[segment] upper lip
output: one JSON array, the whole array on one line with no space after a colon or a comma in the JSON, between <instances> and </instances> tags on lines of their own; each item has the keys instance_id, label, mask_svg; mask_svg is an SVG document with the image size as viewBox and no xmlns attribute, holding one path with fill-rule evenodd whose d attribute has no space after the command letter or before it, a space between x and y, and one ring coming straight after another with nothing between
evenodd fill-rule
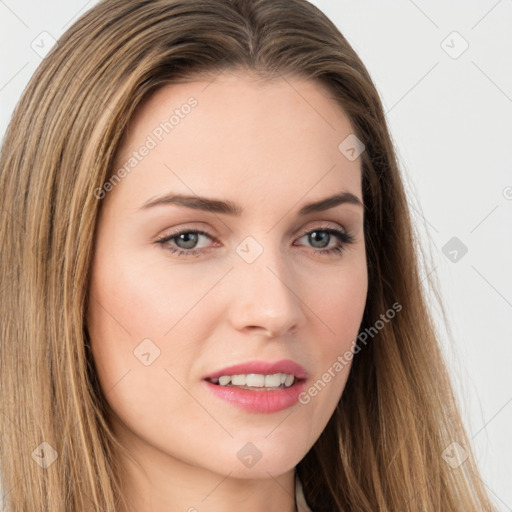
<instances>
[{"instance_id":1,"label":"upper lip","mask_svg":"<svg viewBox=\"0 0 512 512\"><path fill-rule=\"evenodd\" d=\"M205 376L204 379L212 379L224 376L247 374L256 374L271 375L281 373L295 376L296 379L305 379L307 376L307 372L300 364L288 359L284 359L279 361L271 362L259 360L250 361L234 365L217 370Z\"/></svg>"}]
</instances>

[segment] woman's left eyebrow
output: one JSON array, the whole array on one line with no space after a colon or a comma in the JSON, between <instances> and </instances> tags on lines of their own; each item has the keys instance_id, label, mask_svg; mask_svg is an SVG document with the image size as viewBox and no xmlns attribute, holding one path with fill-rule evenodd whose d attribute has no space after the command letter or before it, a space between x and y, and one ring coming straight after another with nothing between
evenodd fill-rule
<instances>
[{"instance_id":1,"label":"woman's left eyebrow","mask_svg":"<svg viewBox=\"0 0 512 512\"><path fill-rule=\"evenodd\" d=\"M244 210L240 205L228 200L223 200L204 197L170 193L163 196L153 198L145 202L139 209L144 210L157 206L166 205L175 205L187 208L209 212L235 216L240 217ZM303 216L311 213L323 211L333 208L342 204L352 204L364 207L362 201L355 195L350 192L343 191L335 195L304 205L299 211L299 215Z\"/></svg>"}]
</instances>

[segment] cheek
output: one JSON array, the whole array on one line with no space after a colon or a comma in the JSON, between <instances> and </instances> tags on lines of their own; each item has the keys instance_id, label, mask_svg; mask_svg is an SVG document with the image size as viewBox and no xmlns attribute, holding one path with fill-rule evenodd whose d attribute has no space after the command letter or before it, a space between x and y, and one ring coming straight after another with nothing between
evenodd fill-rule
<instances>
[{"instance_id":1,"label":"cheek","mask_svg":"<svg viewBox=\"0 0 512 512\"><path fill-rule=\"evenodd\" d=\"M180 268L159 264L148 265L144 259L112 257L98 260L93 268L90 290L90 300L87 322L91 340L92 349L100 379L105 389L110 389L123 375L148 363L161 372L167 368L183 382L186 378L190 367L200 348L201 340L207 339L213 328L212 314L204 310L204 303L211 301L211 297L204 300L223 274L215 271L201 274L200 280L192 265L184 265Z\"/></svg>"},{"instance_id":2,"label":"cheek","mask_svg":"<svg viewBox=\"0 0 512 512\"><path fill-rule=\"evenodd\" d=\"M93 300L93 315L102 321L101 330L105 330L110 326L119 333L115 338L130 336L133 342L147 338L162 338L172 330L194 307L209 290L217 277L211 275L197 278L197 273L192 272L192 266L174 269L161 264L153 265L134 259L122 260L118 258L114 264L99 266L91 284L91 295L96 301L96 308Z\"/></svg>"},{"instance_id":3,"label":"cheek","mask_svg":"<svg viewBox=\"0 0 512 512\"><path fill-rule=\"evenodd\" d=\"M309 286L308 297L308 304L317 317L317 321L323 325L327 334L323 339L324 354L328 353L332 356L333 351L345 350L356 339L365 308L367 293L367 272L365 264L359 263L332 273L332 278L323 280L325 284L320 288ZM314 294L311 290L317 290Z\"/></svg>"},{"instance_id":4,"label":"cheek","mask_svg":"<svg viewBox=\"0 0 512 512\"><path fill-rule=\"evenodd\" d=\"M116 264L103 260L95 269L92 276L87 324L91 339L92 351L101 387L111 407L122 422L134 431L163 432L169 418L180 416L185 410L189 420L206 428L208 423L203 410L187 393L189 372L199 349L201 334L192 328L206 329L205 322L198 317L194 306L205 293L209 279L192 281L189 276L179 272L165 274L154 266L145 268L140 262L122 262L117 259Z\"/></svg>"},{"instance_id":5,"label":"cheek","mask_svg":"<svg viewBox=\"0 0 512 512\"><path fill-rule=\"evenodd\" d=\"M311 323L317 326L314 337L316 345L311 348L311 353L315 354L314 377L310 382L301 403L313 408L319 421L318 425L324 425L333 412L346 384L352 363L353 352L365 308L367 293L367 274L366 265L359 259L359 263L332 273L332 277L328 285L321 288L310 285L308 290L316 290L316 293L308 292L308 305L311 309Z\"/></svg>"}]
</instances>

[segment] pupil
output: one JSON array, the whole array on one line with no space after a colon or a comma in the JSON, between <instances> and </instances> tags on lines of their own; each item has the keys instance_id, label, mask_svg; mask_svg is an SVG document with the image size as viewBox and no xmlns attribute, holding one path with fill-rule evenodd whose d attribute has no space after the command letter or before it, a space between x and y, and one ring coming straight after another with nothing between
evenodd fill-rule
<instances>
[{"instance_id":1,"label":"pupil","mask_svg":"<svg viewBox=\"0 0 512 512\"><path fill-rule=\"evenodd\" d=\"M323 237L325 241L325 244L321 245L321 249L322 248L329 244L328 243L330 234L325 232L318 232L314 231L309 235L313 242L316 242L315 238L319 236L321 238Z\"/></svg>"},{"instance_id":2,"label":"pupil","mask_svg":"<svg viewBox=\"0 0 512 512\"><path fill-rule=\"evenodd\" d=\"M183 246L178 243L178 246L185 249L191 249L197 242L198 233L184 233L178 236L177 242L185 242L185 246Z\"/></svg>"}]
</instances>

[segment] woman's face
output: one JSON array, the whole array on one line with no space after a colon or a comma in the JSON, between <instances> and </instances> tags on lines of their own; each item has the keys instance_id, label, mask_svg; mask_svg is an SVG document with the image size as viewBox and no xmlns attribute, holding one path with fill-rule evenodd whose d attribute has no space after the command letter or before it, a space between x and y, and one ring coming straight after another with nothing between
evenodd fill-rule
<instances>
[{"instance_id":1,"label":"woman's face","mask_svg":"<svg viewBox=\"0 0 512 512\"><path fill-rule=\"evenodd\" d=\"M259 85L247 74L223 73L212 82L202 81L169 85L157 91L136 112L116 159L116 177L97 194L102 203L95 243L87 323L99 380L114 414L110 419L117 436L146 470L205 471L245 478L266 478L288 472L301 460L320 435L337 405L349 374L350 360L343 355L353 349L368 293L363 223L361 179L361 158L346 158L348 141L339 146L353 131L349 120L317 83L287 78ZM322 201L341 194L346 200Z\"/></svg>"}]
</instances>

